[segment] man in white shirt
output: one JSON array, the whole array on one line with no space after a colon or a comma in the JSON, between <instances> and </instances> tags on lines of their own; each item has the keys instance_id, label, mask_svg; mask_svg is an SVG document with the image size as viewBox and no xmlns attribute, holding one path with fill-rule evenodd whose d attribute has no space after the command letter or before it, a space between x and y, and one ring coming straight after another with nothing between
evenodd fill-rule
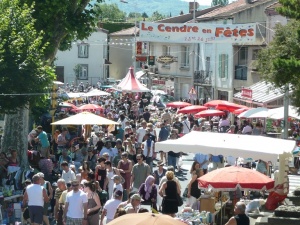
<instances>
[{"instance_id":1,"label":"man in white shirt","mask_svg":"<svg viewBox=\"0 0 300 225\"><path fill-rule=\"evenodd\" d=\"M109 159L107 160L112 161L113 161L113 158L118 155L118 150L116 148L112 148L111 142L110 140L106 140L105 143L105 147L103 147L99 154L101 156L103 156L104 153L108 153L109 155Z\"/></svg>"},{"instance_id":2,"label":"man in white shirt","mask_svg":"<svg viewBox=\"0 0 300 225\"><path fill-rule=\"evenodd\" d=\"M186 134L190 132L190 121L188 120L186 115L185 114L182 118L182 123L183 127L182 128L183 134Z\"/></svg>"},{"instance_id":3,"label":"man in white shirt","mask_svg":"<svg viewBox=\"0 0 300 225\"><path fill-rule=\"evenodd\" d=\"M250 123L246 122L246 126L244 128L243 127L242 134L252 134L252 127L248 124Z\"/></svg>"},{"instance_id":4,"label":"man in white shirt","mask_svg":"<svg viewBox=\"0 0 300 225\"><path fill-rule=\"evenodd\" d=\"M32 181L33 179L33 184L28 185L24 194L23 201L23 206L26 206L28 202L28 207L31 223L33 225L40 225L44 222L43 221L44 202L48 203L49 199L49 198L44 187L42 186L41 185L41 180L40 176L36 174L36 175L33 176Z\"/></svg>"},{"instance_id":5,"label":"man in white shirt","mask_svg":"<svg viewBox=\"0 0 300 225\"><path fill-rule=\"evenodd\" d=\"M143 139L146 133L146 128L147 124L146 121L142 121L141 123L141 127L139 129L138 128L136 132L137 136L137 141L139 145L140 147L141 145L141 144L143 141Z\"/></svg>"},{"instance_id":6,"label":"man in white shirt","mask_svg":"<svg viewBox=\"0 0 300 225\"><path fill-rule=\"evenodd\" d=\"M65 161L61 163L61 167L63 171L62 173L62 177L61 178L65 180L66 183L71 183L71 181L76 180L76 176L74 172L70 169L68 163Z\"/></svg>"},{"instance_id":7,"label":"man in white shirt","mask_svg":"<svg viewBox=\"0 0 300 225\"><path fill-rule=\"evenodd\" d=\"M117 209L119 205L122 201L122 195L123 193L119 190L117 190L113 195L113 199L108 200L105 204L103 208L103 210L101 216L100 225L104 225L103 224L104 217L106 217L106 224L107 224L114 219L115 214Z\"/></svg>"},{"instance_id":8,"label":"man in white shirt","mask_svg":"<svg viewBox=\"0 0 300 225\"><path fill-rule=\"evenodd\" d=\"M64 224L71 225L83 225L87 224L87 205L88 199L86 193L79 189L79 181L75 180L74 179L71 183L73 190L67 193L66 198L65 207L63 216L63 220Z\"/></svg>"}]
</instances>

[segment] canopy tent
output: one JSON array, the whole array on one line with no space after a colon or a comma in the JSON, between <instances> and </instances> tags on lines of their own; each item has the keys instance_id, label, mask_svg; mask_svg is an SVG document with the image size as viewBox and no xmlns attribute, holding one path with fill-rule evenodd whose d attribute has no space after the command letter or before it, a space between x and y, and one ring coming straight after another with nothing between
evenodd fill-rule
<instances>
[{"instance_id":1,"label":"canopy tent","mask_svg":"<svg viewBox=\"0 0 300 225\"><path fill-rule=\"evenodd\" d=\"M150 90L141 84L135 76L134 77L133 67L130 67L128 72L124 79L116 86L116 90L124 92L150 92Z\"/></svg>"},{"instance_id":2,"label":"canopy tent","mask_svg":"<svg viewBox=\"0 0 300 225\"><path fill-rule=\"evenodd\" d=\"M239 118L266 118L267 116L268 111L269 109L262 107L258 107L260 108L253 108L241 113L241 114L238 115Z\"/></svg>"},{"instance_id":3,"label":"canopy tent","mask_svg":"<svg viewBox=\"0 0 300 225\"><path fill-rule=\"evenodd\" d=\"M94 89L89 92L83 94L82 96L84 97L99 96L106 96L111 95L110 93L96 89Z\"/></svg>"},{"instance_id":4,"label":"canopy tent","mask_svg":"<svg viewBox=\"0 0 300 225\"><path fill-rule=\"evenodd\" d=\"M53 125L92 125L96 124L101 125L118 125L119 123L94 114L89 112L83 112L81 113L80 113L58 121L50 124Z\"/></svg>"},{"instance_id":5,"label":"canopy tent","mask_svg":"<svg viewBox=\"0 0 300 225\"><path fill-rule=\"evenodd\" d=\"M197 131L193 131L176 140L169 140L161 142L157 142L155 145L155 149L166 152L171 151L178 153L179 152L186 152L219 155L239 157L246 158L250 158L261 159L265 161L270 161L275 162L279 154L286 153L290 154L295 147L295 142L291 140L278 139L260 136L244 135L221 133L201 132Z\"/></svg>"},{"instance_id":6,"label":"canopy tent","mask_svg":"<svg viewBox=\"0 0 300 225\"><path fill-rule=\"evenodd\" d=\"M68 92L70 93L66 93L69 98L78 98L83 97L85 93L81 92L74 93L76 92L72 93L74 92Z\"/></svg>"},{"instance_id":7,"label":"canopy tent","mask_svg":"<svg viewBox=\"0 0 300 225\"><path fill-rule=\"evenodd\" d=\"M279 120L284 118L284 107L280 107L278 108L270 109L268 112L268 118L275 119L275 120ZM289 106L288 112L288 116L296 119L300 119L300 115L298 113L296 108L292 106Z\"/></svg>"}]
</instances>

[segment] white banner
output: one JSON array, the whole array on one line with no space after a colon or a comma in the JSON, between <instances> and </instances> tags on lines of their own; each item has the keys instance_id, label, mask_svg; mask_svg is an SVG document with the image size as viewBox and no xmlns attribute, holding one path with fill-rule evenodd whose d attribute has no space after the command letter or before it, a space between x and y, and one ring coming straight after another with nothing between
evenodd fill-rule
<instances>
[{"instance_id":1,"label":"white banner","mask_svg":"<svg viewBox=\"0 0 300 225\"><path fill-rule=\"evenodd\" d=\"M177 24L175 23L160 23L144 22L140 22L139 41L159 42L180 43L248 43L255 42L256 36L256 23L242 24L218 24L196 23Z\"/></svg>"}]
</instances>

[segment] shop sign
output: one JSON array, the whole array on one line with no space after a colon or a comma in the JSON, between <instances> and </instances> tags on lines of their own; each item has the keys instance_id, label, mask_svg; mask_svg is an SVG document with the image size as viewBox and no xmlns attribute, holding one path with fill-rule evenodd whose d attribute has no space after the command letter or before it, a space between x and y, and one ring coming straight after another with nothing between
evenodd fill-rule
<instances>
[{"instance_id":1,"label":"shop sign","mask_svg":"<svg viewBox=\"0 0 300 225\"><path fill-rule=\"evenodd\" d=\"M143 43L141 42L136 42L136 55L141 55L142 53L142 47Z\"/></svg>"},{"instance_id":2,"label":"shop sign","mask_svg":"<svg viewBox=\"0 0 300 225\"><path fill-rule=\"evenodd\" d=\"M243 97L252 99L252 90L248 88L242 88L241 91L241 96Z\"/></svg>"},{"instance_id":3,"label":"shop sign","mask_svg":"<svg viewBox=\"0 0 300 225\"><path fill-rule=\"evenodd\" d=\"M189 23L185 24L179 23L162 23L148 22L142 21L140 23L139 40L143 41L156 42L181 43L239 43L243 44L248 43L252 43L256 41L257 32L256 29L256 23L236 24L219 24L197 23Z\"/></svg>"},{"instance_id":4,"label":"shop sign","mask_svg":"<svg viewBox=\"0 0 300 225\"><path fill-rule=\"evenodd\" d=\"M148 56L148 65L150 66L154 66L155 64L155 56Z\"/></svg>"},{"instance_id":5,"label":"shop sign","mask_svg":"<svg viewBox=\"0 0 300 225\"><path fill-rule=\"evenodd\" d=\"M156 80L152 80L152 85L165 85L165 80L158 80L154 79Z\"/></svg>"},{"instance_id":6,"label":"shop sign","mask_svg":"<svg viewBox=\"0 0 300 225\"><path fill-rule=\"evenodd\" d=\"M145 56L136 56L136 61L139 62L146 62L147 61L147 57Z\"/></svg>"},{"instance_id":7,"label":"shop sign","mask_svg":"<svg viewBox=\"0 0 300 225\"><path fill-rule=\"evenodd\" d=\"M168 55L163 55L165 56L160 56L155 60L159 63L166 64L174 63L172 62L177 62L177 57L172 56Z\"/></svg>"}]
</instances>

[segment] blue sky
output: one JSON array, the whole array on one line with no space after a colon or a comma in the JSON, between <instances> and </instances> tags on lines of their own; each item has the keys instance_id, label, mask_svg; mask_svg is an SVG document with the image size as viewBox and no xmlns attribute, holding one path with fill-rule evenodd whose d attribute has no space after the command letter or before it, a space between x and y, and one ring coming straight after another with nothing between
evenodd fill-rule
<instances>
[{"instance_id":1,"label":"blue sky","mask_svg":"<svg viewBox=\"0 0 300 225\"><path fill-rule=\"evenodd\" d=\"M211 5L212 0L195 0L201 5ZM193 0L181 0L184 1L189 2L193 2ZM229 4L230 3L234 0L229 0Z\"/></svg>"}]
</instances>

